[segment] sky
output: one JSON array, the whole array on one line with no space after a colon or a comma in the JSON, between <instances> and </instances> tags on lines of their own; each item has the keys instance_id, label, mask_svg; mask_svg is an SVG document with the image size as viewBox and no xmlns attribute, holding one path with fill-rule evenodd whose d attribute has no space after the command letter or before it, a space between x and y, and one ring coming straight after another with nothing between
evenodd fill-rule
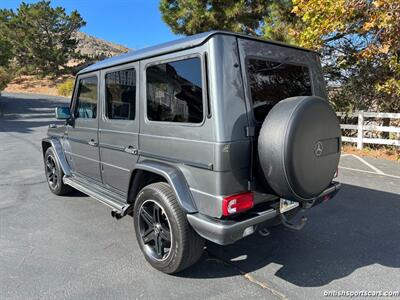
<instances>
[{"instance_id":1,"label":"sky","mask_svg":"<svg viewBox=\"0 0 400 300\"><path fill-rule=\"evenodd\" d=\"M179 36L173 34L167 25L163 21L158 6L159 0L51 0L52 6L61 6L65 8L67 12L74 10L78 11L87 23L85 27L81 28L81 31L102 39L115 43L120 44L132 49L139 49L179 38ZM20 0L0 0L0 8L16 9L22 1ZM30 0L25 0L24 3L33 3L38 1Z\"/></svg>"}]
</instances>

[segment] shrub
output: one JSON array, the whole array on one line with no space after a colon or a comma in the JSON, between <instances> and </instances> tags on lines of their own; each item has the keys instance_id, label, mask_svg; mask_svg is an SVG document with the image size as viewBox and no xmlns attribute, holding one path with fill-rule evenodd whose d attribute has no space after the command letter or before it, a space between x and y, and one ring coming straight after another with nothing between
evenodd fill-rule
<instances>
[{"instance_id":1,"label":"shrub","mask_svg":"<svg viewBox=\"0 0 400 300\"><path fill-rule=\"evenodd\" d=\"M59 95L66 96L71 96L72 94L73 89L74 85L74 80L72 79L67 79L67 80L57 86L57 90Z\"/></svg>"},{"instance_id":2,"label":"shrub","mask_svg":"<svg viewBox=\"0 0 400 300\"><path fill-rule=\"evenodd\" d=\"M1 67L0 68L0 91L2 91L7 85L11 80L12 79L10 74L5 68Z\"/></svg>"}]
</instances>

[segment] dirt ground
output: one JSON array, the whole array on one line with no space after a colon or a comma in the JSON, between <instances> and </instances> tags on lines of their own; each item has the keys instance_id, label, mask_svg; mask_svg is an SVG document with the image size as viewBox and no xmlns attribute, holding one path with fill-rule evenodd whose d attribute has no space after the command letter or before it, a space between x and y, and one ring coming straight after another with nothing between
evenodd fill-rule
<instances>
[{"instance_id":1,"label":"dirt ground","mask_svg":"<svg viewBox=\"0 0 400 300\"><path fill-rule=\"evenodd\" d=\"M32 93L50 95L59 95L57 89L57 85L64 82L67 78L73 78L72 76L67 75L54 78L46 77L42 79L38 78L34 76L21 76L14 79L7 87L4 91L6 92L19 93Z\"/></svg>"}]
</instances>

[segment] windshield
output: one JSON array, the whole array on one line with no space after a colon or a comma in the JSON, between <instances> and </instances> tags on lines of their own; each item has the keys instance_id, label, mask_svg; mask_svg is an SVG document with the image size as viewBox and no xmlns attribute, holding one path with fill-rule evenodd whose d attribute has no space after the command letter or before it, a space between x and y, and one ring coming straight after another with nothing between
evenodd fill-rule
<instances>
[{"instance_id":1,"label":"windshield","mask_svg":"<svg viewBox=\"0 0 400 300\"><path fill-rule=\"evenodd\" d=\"M296 96L307 96L312 95L310 73L308 67L281 62L274 62L259 58L252 58L247 60L247 71L254 114L256 121L262 122L273 106L283 99Z\"/></svg>"}]
</instances>

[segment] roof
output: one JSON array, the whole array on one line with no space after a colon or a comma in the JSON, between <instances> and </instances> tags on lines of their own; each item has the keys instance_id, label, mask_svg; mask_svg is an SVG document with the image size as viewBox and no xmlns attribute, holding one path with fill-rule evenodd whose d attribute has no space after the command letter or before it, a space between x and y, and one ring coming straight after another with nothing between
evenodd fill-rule
<instances>
[{"instance_id":1,"label":"roof","mask_svg":"<svg viewBox=\"0 0 400 300\"><path fill-rule=\"evenodd\" d=\"M78 73L79 74L90 72L114 66L139 60L156 56L181 50L192 48L203 44L214 35L220 34L240 37L242 38L255 40L277 45L293 48L305 51L314 52L308 49L294 46L279 42L264 39L257 37L236 33L225 31L210 31L189 36L179 39L153 46L138 50L130 51L130 52L100 61L85 68Z\"/></svg>"}]
</instances>

